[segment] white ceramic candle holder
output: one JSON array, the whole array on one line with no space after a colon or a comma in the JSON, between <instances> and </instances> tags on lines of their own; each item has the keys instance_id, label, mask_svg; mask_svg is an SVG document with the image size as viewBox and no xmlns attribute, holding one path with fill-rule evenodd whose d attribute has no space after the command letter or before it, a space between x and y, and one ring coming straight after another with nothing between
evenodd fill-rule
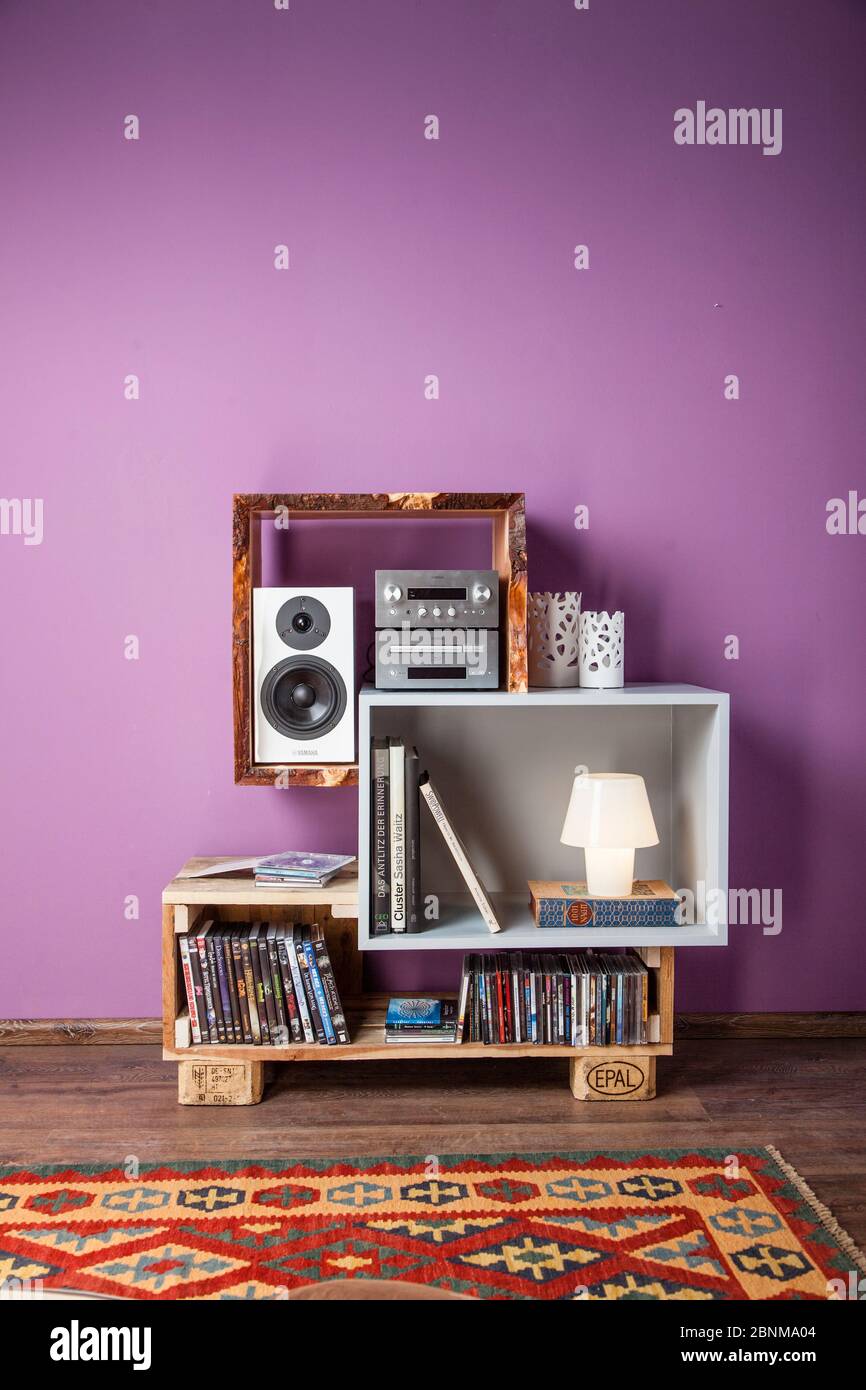
<instances>
[{"instance_id":1,"label":"white ceramic candle holder","mask_svg":"<svg viewBox=\"0 0 866 1390\"><path fill-rule=\"evenodd\" d=\"M528 597L528 672L530 685L559 688L579 685L579 635L581 594L574 592L554 593L531 593Z\"/></svg>"},{"instance_id":2,"label":"white ceramic candle holder","mask_svg":"<svg viewBox=\"0 0 866 1390\"><path fill-rule=\"evenodd\" d=\"M579 682L581 687L604 689L609 688L621 688L624 684L624 612L619 610L611 614L606 611L585 611L580 614L579 667Z\"/></svg>"}]
</instances>

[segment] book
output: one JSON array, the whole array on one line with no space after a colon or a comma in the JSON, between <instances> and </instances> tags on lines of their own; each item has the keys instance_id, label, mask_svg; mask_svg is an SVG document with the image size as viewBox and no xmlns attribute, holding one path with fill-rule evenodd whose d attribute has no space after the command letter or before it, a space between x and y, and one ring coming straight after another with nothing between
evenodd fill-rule
<instances>
[{"instance_id":1,"label":"book","mask_svg":"<svg viewBox=\"0 0 866 1390\"><path fill-rule=\"evenodd\" d=\"M322 1044L327 1041L323 1022L321 1016L311 975L309 961L305 949L302 925L296 925L292 930L294 950L297 960L301 983L305 996L315 1042Z\"/></svg>"},{"instance_id":2,"label":"book","mask_svg":"<svg viewBox=\"0 0 866 1390\"><path fill-rule=\"evenodd\" d=\"M464 845L447 814L441 799L433 787L428 772L423 772L419 779L420 791L441 832L482 917L491 933L499 932L502 928L490 899L473 868Z\"/></svg>"},{"instance_id":3,"label":"book","mask_svg":"<svg viewBox=\"0 0 866 1390\"><path fill-rule=\"evenodd\" d=\"M634 882L632 895L621 898L599 898L588 895L585 882L529 881L530 905L536 925L540 928L596 927L665 927L678 925L675 917L681 901L672 888L661 880L641 881Z\"/></svg>"},{"instance_id":4,"label":"book","mask_svg":"<svg viewBox=\"0 0 866 1390\"><path fill-rule=\"evenodd\" d=\"M392 998L389 1002L386 1015L385 1030L386 1042L402 1043L406 1042L449 1043L456 1041L458 1026L458 1003L453 999L426 997L422 998Z\"/></svg>"},{"instance_id":5,"label":"book","mask_svg":"<svg viewBox=\"0 0 866 1390\"><path fill-rule=\"evenodd\" d=\"M271 923L266 926L266 942L271 974L272 993L275 1015L274 1041L276 1045L287 1045L290 1040L287 1006L284 997L282 974L278 957L276 938L276 924Z\"/></svg>"},{"instance_id":6,"label":"book","mask_svg":"<svg viewBox=\"0 0 866 1390\"><path fill-rule=\"evenodd\" d=\"M440 1028L452 1009L454 1001L446 998L438 997L392 997L389 1001L386 1013L386 1026L394 1028Z\"/></svg>"},{"instance_id":7,"label":"book","mask_svg":"<svg viewBox=\"0 0 866 1390\"><path fill-rule=\"evenodd\" d=\"M260 923L253 923L248 930L249 946L254 987L254 993L258 1022L262 1045L270 1042L269 1024L265 1001L265 994L261 968L261 959L258 940L260 928Z\"/></svg>"},{"instance_id":8,"label":"book","mask_svg":"<svg viewBox=\"0 0 866 1390\"><path fill-rule=\"evenodd\" d=\"M234 1041L234 1030L227 973L225 965L224 932L220 927L216 926L212 935L212 940L223 1022L223 1035L220 1040L228 1042Z\"/></svg>"},{"instance_id":9,"label":"book","mask_svg":"<svg viewBox=\"0 0 866 1390\"><path fill-rule=\"evenodd\" d=\"M256 995L256 986L252 963L252 954L250 946L249 935L250 928L243 928L240 932L240 940L247 1006L249 1011L250 1025L253 1043L262 1044L262 1032L260 1024Z\"/></svg>"},{"instance_id":10,"label":"book","mask_svg":"<svg viewBox=\"0 0 866 1390\"><path fill-rule=\"evenodd\" d=\"M285 936L285 928L278 924L275 929L275 941L282 980L285 1005L292 1042L299 1043L304 1040L304 1036L288 951Z\"/></svg>"},{"instance_id":11,"label":"book","mask_svg":"<svg viewBox=\"0 0 866 1390\"><path fill-rule=\"evenodd\" d=\"M464 957L461 978L461 983L458 1001L457 1036L455 1041L462 1042L465 1033L467 1021L467 1011L471 1009L470 989L472 977L472 963L475 957L471 954Z\"/></svg>"},{"instance_id":12,"label":"book","mask_svg":"<svg viewBox=\"0 0 866 1390\"><path fill-rule=\"evenodd\" d=\"M355 861L355 856L329 853L288 851L284 853L259 860L255 866L257 876L272 876L297 879L301 881L326 881Z\"/></svg>"},{"instance_id":13,"label":"book","mask_svg":"<svg viewBox=\"0 0 866 1390\"><path fill-rule=\"evenodd\" d=\"M225 975L229 999L229 1005L232 1024L233 1040L239 1044L243 1041L239 1002L236 977L234 967L232 933L228 927L220 931Z\"/></svg>"},{"instance_id":14,"label":"book","mask_svg":"<svg viewBox=\"0 0 866 1390\"><path fill-rule=\"evenodd\" d=\"M284 928L284 937L304 1041L308 1043L315 1043L317 1039L313 1025L301 972L295 939L296 928L292 926Z\"/></svg>"},{"instance_id":15,"label":"book","mask_svg":"<svg viewBox=\"0 0 866 1390\"><path fill-rule=\"evenodd\" d=\"M327 943L324 928L315 923L311 929L311 937L331 1019L338 1043L347 1044L350 1040L346 1021L327 947Z\"/></svg>"},{"instance_id":16,"label":"book","mask_svg":"<svg viewBox=\"0 0 866 1390\"><path fill-rule=\"evenodd\" d=\"M243 964L240 934L240 929L232 929L230 934L231 938L232 956L240 1014L242 1041L246 1044L253 1043L250 1014L246 988L246 979Z\"/></svg>"},{"instance_id":17,"label":"book","mask_svg":"<svg viewBox=\"0 0 866 1390\"><path fill-rule=\"evenodd\" d=\"M276 1041L275 1037L278 1027L278 1022L275 1003L272 972L267 940L268 923L259 923L258 942L260 971L265 1008L268 1025L268 1039L272 1044Z\"/></svg>"},{"instance_id":18,"label":"book","mask_svg":"<svg viewBox=\"0 0 866 1390\"><path fill-rule=\"evenodd\" d=\"M372 934L378 936L390 933L390 851L389 782L389 754L386 739L374 739L372 750L372 815L371 838L372 872L372 902L371 906Z\"/></svg>"},{"instance_id":19,"label":"book","mask_svg":"<svg viewBox=\"0 0 866 1390\"><path fill-rule=\"evenodd\" d=\"M202 1026L202 1042L207 1041L215 1043L219 1041L216 1024L216 1016L211 977L208 964L207 945L207 935L213 924L209 921L199 928L194 939L198 955L203 986L204 1004L204 1012ZM207 1028L207 1036L205 1032L205 1021Z\"/></svg>"},{"instance_id":20,"label":"book","mask_svg":"<svg viewBox=\"0 0 866 1390\"><path fill-rule=\"evenodd\" d=\"M270 889L278 889L296 892L313 888L325 888L337 874L330 873L319 876L307 876L260 871L256 873L254 883L256 887Z\"/></svg>"},{"instance_id":21,"label":"book","mask_svg":"<svg viewBox=\"0 0 866 1390\"><path fill-rule=\"evenodd\" d=\"M319 969L313 944L310 927L305 925L302 929L303 937L303 946L307 961L310 981L312 986L327 1045L332 1045L336 1043L336 1035L328 1006L323 983Z\"/></svg>"},{"instance_id":22,"label":"book","mask_svg":"<svg viewBox=\"0 0 866 1390\"><path fill-rule=\"evenodd\" d=\"M406 748L404 764L406 921L407 932L416 933L422 930L421 883L420 804L420 762L417 747Z\"/></svg>"},{"instance_id":23,"label":"book","mask_svg":"<svg viewBox=\"0 0 866 1390\"><path fill-rule=\"evenodd\" d=\"M209 1031L207 1023L203 978L201 970L201 963L195 933L191 931L187 937L190 965L193 983L201 1042L209 1042Z\"/></svg>"},{"instance_id":24,"label":"book","mask_svg":"<svg viewBox=\"0 0 866 1390\"><path fill-rule=\"evenodd\" d=\"M392 932L406 932L406 917L405 763L405 750L401 740L388 738L389 764L389 816L390 832L389 851L390 865L391 911L390 923Z\"/></svg>"},{"instance_id":25,"label":"book","mask_svg":"<svg viewBox=\"0 0 866 1390\"><path fill-rule=\"evenodd\" d=\"M189 942L185 933L179 937L179 946L190 1021L192 1041L197 1044L203 1042L198 1017L198 1009L191 967Z\"/></svg>"},{"instance_id":26,"label":"book","mask_svg":"<svg viewBox=\"0 0 866 1390\"><path fill-rule=\"evenodd\" d=\"M226 1042L226 1037L221 988L217 968L216 934L218 929L216 923L212 923L205 929L206 955L214 1014L215 1014L217 1040L222 1043Z\"/></svg>"}]
</instances>

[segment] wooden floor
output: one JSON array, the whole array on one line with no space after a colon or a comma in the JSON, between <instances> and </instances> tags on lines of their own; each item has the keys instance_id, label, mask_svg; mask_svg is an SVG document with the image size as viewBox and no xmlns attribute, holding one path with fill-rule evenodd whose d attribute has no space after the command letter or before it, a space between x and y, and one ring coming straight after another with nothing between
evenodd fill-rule
<instances>
[{"instance_id":1,"label":"wooden floor","mask_svg":"<svg viewBox=\"0 0 866 1390\"><path fill-rule=\"evenodd\" d=\"M119 1165L130 1154L144 1162L418 1153L607 1149L772 1144L795 1166L861 1247L866 1249L866 1038L756 1041L681 1041L672 1058L658 1059L658 1099L640 1103L577 1103L568 1090L566 1061L424 1062L284 1065L274 1068L261 1105L234 1109L180 1107L176 1103L176 1066L162 1061L157 1047L84 1045L0 1048L0 1161L20 1163L97 1161Z\"/></svg>"}]
</instances>

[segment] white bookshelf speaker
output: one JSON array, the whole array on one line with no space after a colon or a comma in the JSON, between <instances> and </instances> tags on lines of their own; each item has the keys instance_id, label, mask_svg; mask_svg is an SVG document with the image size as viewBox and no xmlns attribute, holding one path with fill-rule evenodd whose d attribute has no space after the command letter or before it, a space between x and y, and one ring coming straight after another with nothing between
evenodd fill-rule
<instances>
[{"instance_id":1,"label":"white bookshelf speaker","mask_svg":"<svg viewBox=\"0 0 866 1390\"><path fill-rule=\"evenodd\" d=\"M354 591L350 588L299 588L270 587L253 590L253 665L255 698L254 753L256 763L277 764L354 762L355 755L354 622Z\"/></svg>"}]
</instances>

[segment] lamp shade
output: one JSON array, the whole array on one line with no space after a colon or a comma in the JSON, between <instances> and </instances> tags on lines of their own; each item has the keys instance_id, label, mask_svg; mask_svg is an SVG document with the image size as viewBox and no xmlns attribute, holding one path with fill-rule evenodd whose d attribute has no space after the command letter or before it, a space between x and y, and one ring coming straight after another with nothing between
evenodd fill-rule
<instances>
[{"instance_id":1,"label":"lamp shade","mask_svg":"<svg viewBox=\"0 0 866 1390\"><path fill-rule=\"evenodd\" d=\"M636 774L608 773L586 773L575 776L561 837L561 843L586 848L609 849L633 849L658 844L659 840L643 777Z\"/></svg>"}]
</instances>

